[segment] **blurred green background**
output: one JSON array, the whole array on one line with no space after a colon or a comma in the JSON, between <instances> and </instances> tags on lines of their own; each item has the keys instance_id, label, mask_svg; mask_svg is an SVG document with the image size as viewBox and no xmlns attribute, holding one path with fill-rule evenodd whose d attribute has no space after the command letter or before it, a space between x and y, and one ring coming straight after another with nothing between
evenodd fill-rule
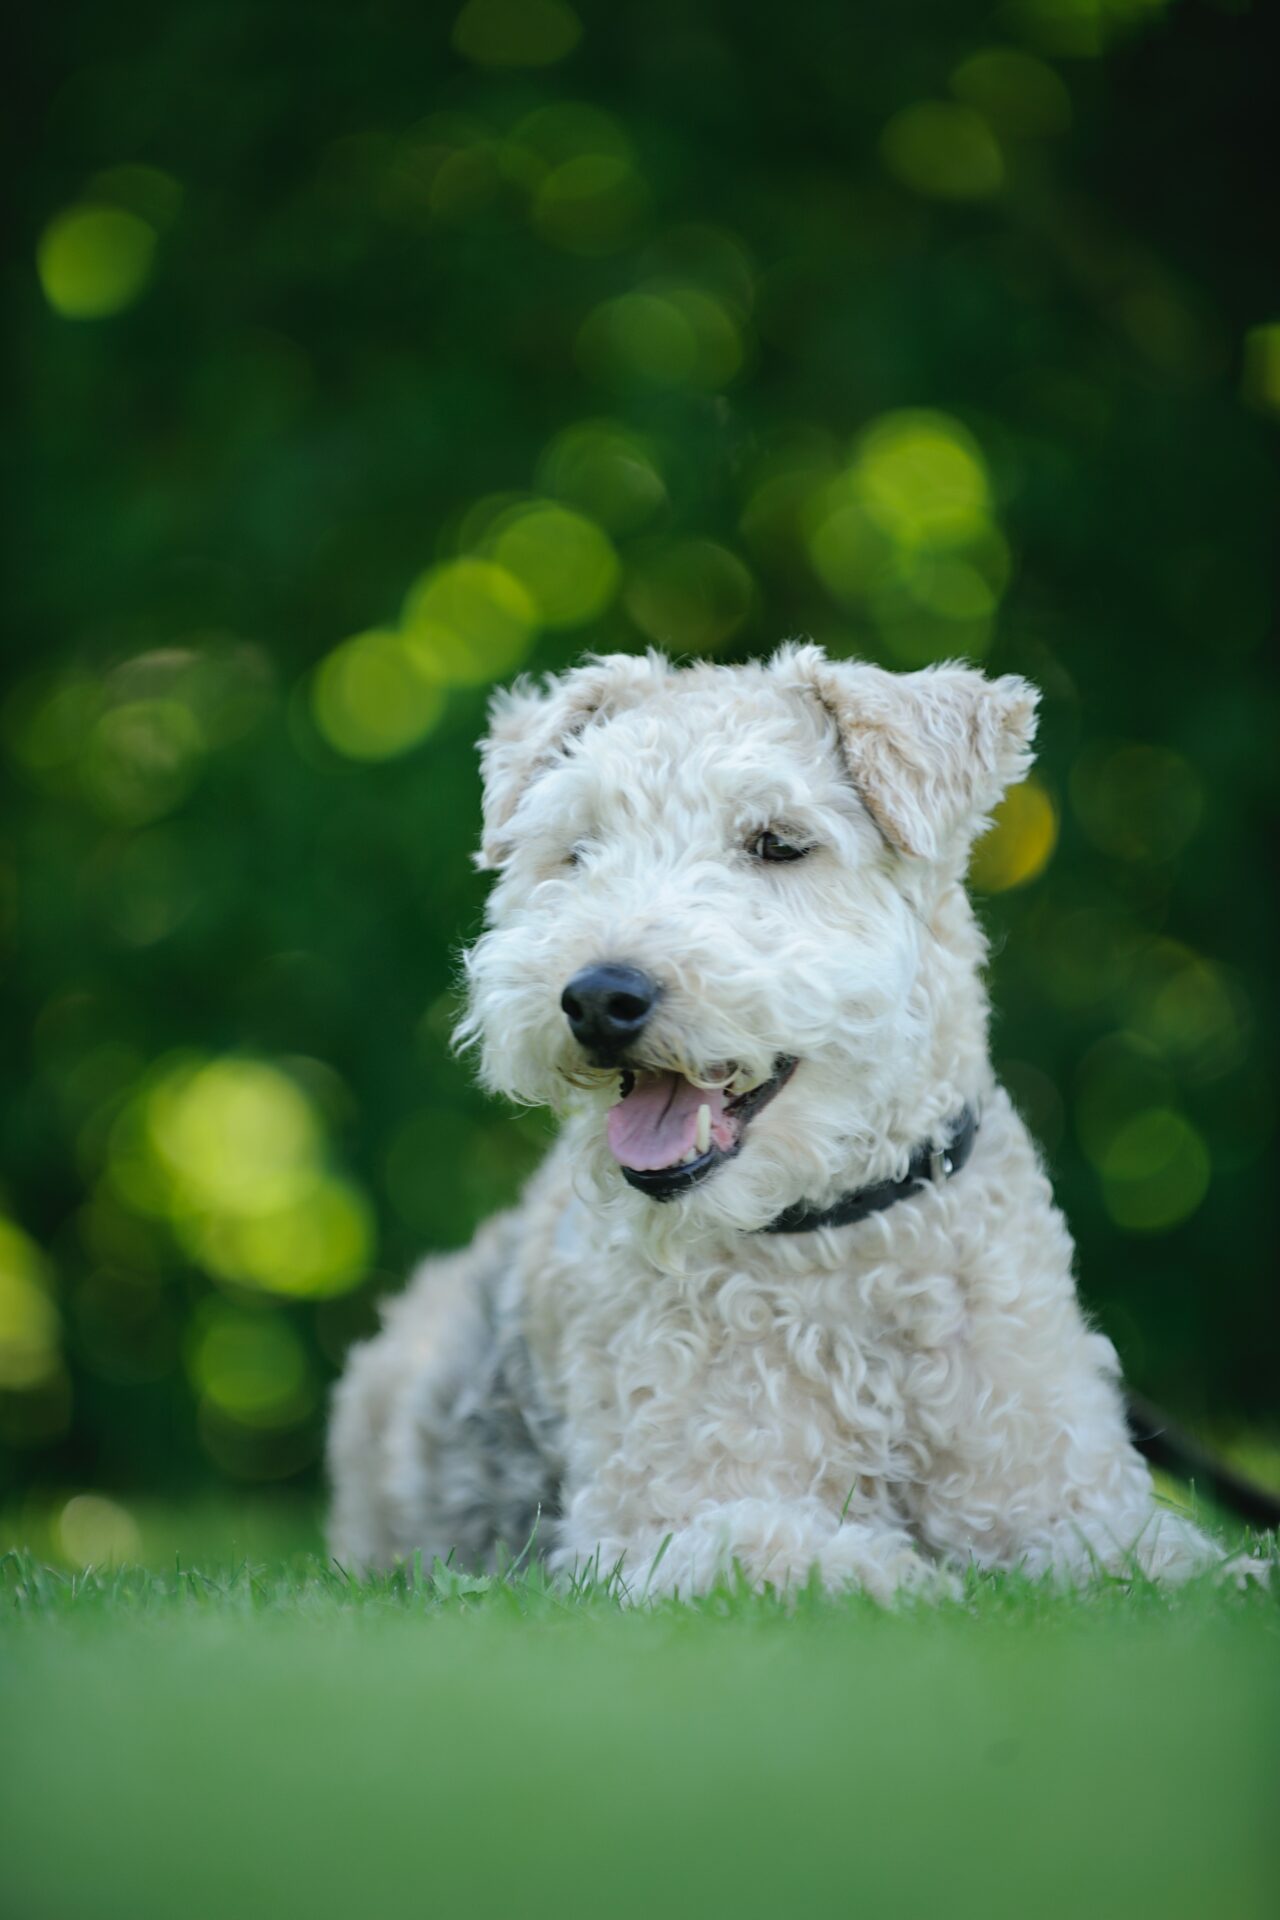
<instances>
[{"instance_id":1,"label":"blurred green background","mask_svg":"<svg viewBox=\"0 0 1280 1920\"><path fill-rule=\"evenodd\" d=\"M5 1081L0 1209L0 1507L56 1515L71 1559L130 1549L129 1501L245 1487L315 1488L327 1380L417 1254L461 1242L536 1163L546 1126L484 1101L448 1050L458 946L478 928L476 739L492 682L606 647L745 658L797 633L898 668L963 655L1044 687L1041 763L978 852L975 877L993 938L998 1062L1041 1141L1079 1241L1081 1289L1138 1384L1266 1471L1275 1465L1274 1012L1268 880L1277 715L1271 569L1280 353L1267 144L1275 71L1261 9L1225 0L1022 0L996 5L559 0L469 0L457 7L73 3L35 16L17 103L16 234L4 295L20 368L8 439L13 553L0 778L0 963Z\"/></svg>"}]
</instances>

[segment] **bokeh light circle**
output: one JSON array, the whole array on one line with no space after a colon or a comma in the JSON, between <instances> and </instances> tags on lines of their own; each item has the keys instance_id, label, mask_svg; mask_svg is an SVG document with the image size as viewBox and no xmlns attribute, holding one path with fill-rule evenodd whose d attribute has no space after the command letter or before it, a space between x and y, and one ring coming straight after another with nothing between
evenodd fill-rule
<instances>
[{"instance_id":1,"label":"bokeh light circle","mask_svg":"<svg viewBox=\"0 0 1280 1920\"><path fill-rule=\"evenodd\" d=\"M48 1288L45 1262L35 1244L14 1223L0 1216L0 1390L23 1391L41 1387L57 1373L60 1362L60 1316Z\"/></svg>"},{"instance_id":2,"label":"bokeh light circle","mask_svg":"<svg viewBox=\"0 0 1280 1920\"><path fill-rule=\"evenodd\" d=\"M854 458L858 492L868 516L894 540L904 544L956 544L969 539L986 526L991 507L989 482L980 449L963 427L948 415L911 409L882 417L862 436Z\"/></svg>"},{"instance_id":3,"label":"bokeh light circle","mask_svg":"<svg viewBox=\"0 0 1280 1920\"><path fill-rule=\"evenodd\" d=\"M1051 860L1058 838L1057 812L1049 793L1034 776L1008 790L994 813L992 825L975 847L970 866L970 880L981 892L996 893L1023 886L1041 874Z\"/></svg>"},{"instance_id":4,"label":"bokeh light circle","mask_svg":"<svg viewBox=\"0 0 1280 1920\"><path fill-rule=\"evenodd\" d=\"M566 251L588 257L604 256L626 244L647 214L650 205L647 185L627 159L608 153L579 154L552 170L539 185L533 204L533 224L539 236Z\"/></svg>"},{"instance_id":5,"label":"bokeh light circle","mask_svg":"<svg viewBox=\"0 0 1280 1920\"><path fill-rule=\"evenodd\" d=\"M666 489L652 449L640 436L613 421L584 421L566 428L546 447L538 466L539 481L546 491L583 511L614 535L632 534L650 521L667 500Z\"/></svg>"},{"instance_id":6,"label":"bokeh light circle","mask_svg":"<svg viewBox=\"0 0 1280 1920\"><path fill-rule=\"evenodd\" d=\"M113 1188L130 1208L166 1221L184 1252L210 1275L287 1297L320 1298L346 1291L364 1276L373 1250L373 1213L361 1189L332 1167L320 1115L299 1082L266 1060L227 1055L219 1059L182 1058L159 1067L121 1114L110 1139L109 1175Z\"/></svg>"},{"instance_id":7,"label":"bokeh light circle","mask_svg":"<svg viewBox=\"0 0 1280 1920\"><path fill-rule=\"evenodd\" d=\"M641 631L656 643L684 652L714 651L744 624L754 607L755 587L751 574L738 557L710 540L689 540L661 548L638 563L628 583L625 596L627 610Z\"/></svg>"},{"instance_id":8,"label":"bokeh light circle","mask_svg":"<svg viewBox=\"0 0 1280 1920\"><path fill-rule=\"evenodd\" d=\"M403 608L402 627L413 660L423 672L443 685L471 686L487 684L522 665L532 645L539 613L527 588L510 570L489 559L466 556L427 570L410 589Z\"/></svg>"},{"instance_id":9,"label":"bokeh light circle","mask_svg":"<svg viewBox=\"0 0 1280 1920\"><path fill-rule=\"evenodd\" d=\"M1001 188L1004 178L1004 164L1000 146L986 120L969 107L942 102L926 101L904 108L890 120L881 137L880 152L888 170L904 185L923 196L961 201L988 198Z\"/></svg>"},{"instance_id":10,"label":"bokeh light circle","mask_svg":"<svg viewBox=\"0 0 1280 1920\"><path fill-rule=\"evenodd\" d=\"M395 757L417 745L433 728L443 711L444 695L438 682L422 670L410 645L396 632L375 629L345 641L322 661L312 683L311 700L313 716L322 735L339 753L357 760L377 761Z\"/></svg>"},{"instance_id":11,"label":"bokeh light circle","mask_svg":"<svg viewBox=\"0 0 1280 1920\"><path fill-rule=\"evenodd\" d=\"M1104 1199L1112 1219L1122 1228L1134 1232L1164 1232L1180 1224L1198 1209L1209 1187L1212 1160L1202 1136L1184 1116L1169 1108L1155 1108L1136 1115L1116 1132L1101 1167Z\"/></svg>"},{"instance_id":12,"label":"bokeh light circle","mask_svg":"<svg viewBox=\"0 0 1280 1920\"><path fill-rule=\"evenodd\" d=\"M37 247L37 268L42 288L51 307L62 316L77 319L109 318L136 302L151 275L156 241L155 229L145 220L123 208L87 205L71 208L54 218L44 230Z\"/></svg>"},{"instance_id":13,"label":"bokeh light circle","mask_svg":"<svg viewBox=\"0 0 1280 1920\"><path fill-rule=\"evenodd\" d=\"M581 514L551 502L536 502L510 509L491 531L488 546L496 562L525 589L540 624L549 628L572 627L597 617L609 605L617 586L619 565L611 540L594 522Z\"/></svg>"}]
</instances>

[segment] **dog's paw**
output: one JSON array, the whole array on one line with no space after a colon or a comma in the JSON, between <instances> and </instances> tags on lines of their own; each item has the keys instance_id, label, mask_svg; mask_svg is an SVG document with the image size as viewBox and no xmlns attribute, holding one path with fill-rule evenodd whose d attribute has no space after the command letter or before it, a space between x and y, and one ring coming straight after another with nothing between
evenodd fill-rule
<instances>
[{"instance_id":1,"label":"dog's paw","mask_svg":"<svg viewBox=\"0 0 1280 1920\"><path fill-rule=\"evenodd\" d=\"M909 1538L890 1532L880 1532L861 1524L841 1525L834 1538L825 1545L815 1563L822 1584L830 1591L862 1591L885 1608L916 1600L932 1603L961 1598L962 1584L955 1574L923 1556Z\"/></svg>"},{"instance_id":2,"label":"dog's paw","mask_svg":"<svg viewBox=\"0 0 1280 1920\"><path fill-rule=\"evenodd\" d=\"M1233 1586L1242 1592L1255 1585L1270 1590L1272 1586L1276 1562L1245 1553L1232 1556L1215 1569L1213 1576L1216 1584Z\"/></svg>"}]
</instances>

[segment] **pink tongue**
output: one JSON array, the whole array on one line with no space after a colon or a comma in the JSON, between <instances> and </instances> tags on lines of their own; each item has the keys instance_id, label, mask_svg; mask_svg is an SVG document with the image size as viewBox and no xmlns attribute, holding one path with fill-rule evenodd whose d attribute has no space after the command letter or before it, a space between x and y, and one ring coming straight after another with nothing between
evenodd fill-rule
<instances>
[{"instance_id":1,"label":"pink tongue","mask_svg":"<svg viewBox=\"0 0 1280 1920\"><path fill-rule=\"evenodd\" d=\"M722 1090L698 1088L676 1072L643 1072L636 1074L634 1087L608 1114L607 1131L610 1148L620 1163L636 1171L669 1168L683 1159L696 1142L699 1105L707 1104L710 1109L712 1143L723 1150L733 1146L736 1135L732 1121L725 1114L726 1093Z\"/></svg>"}]
</instances>

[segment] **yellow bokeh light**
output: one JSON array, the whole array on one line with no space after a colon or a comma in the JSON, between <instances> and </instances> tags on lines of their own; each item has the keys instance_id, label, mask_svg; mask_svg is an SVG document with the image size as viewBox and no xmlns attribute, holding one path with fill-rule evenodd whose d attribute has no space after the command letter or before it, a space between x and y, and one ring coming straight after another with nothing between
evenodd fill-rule
<instances>
[{"instance_id":1,"label":"yellow bokeh light","mask_svg":"<svg viewBox=\"0 0 1280 1920\"><path fill-rule=\"evenodd\" d=\"M861 438L854 459L858 493L869 517L897 542L904 544L950 545L964 543L986 528L991 507L989 483L980 449L960 423L941 413L912 410L882 416Z\"/></svg>"},{"instance_id":2,"label":"yellow bokeh light","mask_svg":"<svg viewBox=\"0 0 1280 1920\"><path fill-rule=\"evenodd\" d=\"M678 386L692 381L698 348L691 325L671 302L653 293L629 293L604 302L589 315L578 337L578 352L586 372L617 385L635 382L660 386Z\"/></svg>"},{"instance_id":3,"label":"yellow bokeh light","mask_svg":"<svg viewBox=\"0 0 1280 1920\"><path fill-rule=\"evenodd\" d=\"M64 317L81 319L109 317L130 307L142 293L151 272L156 240L155 228L145 220L121 208L86 205L68 209L48 224L37 247L37 269L43 290L51 307Z\"/></svg>"},{"instance_id":4,"label":"yellow bokeh light","mask_svg":"<svg viewBox=\"0 0 1280 1920\"><path fill-rule=\"evenodd\" d=\"M1190 1217L1203 1201L1211 1178L1211 1157L1202 1136L1180 1113L1168 1108L1154 1108L1136 1115L1117 1130L1103 1159L1101 1169L1104 1200L1111 1218L1123 1229L1136 1232L1164 1232Z\"/></svg>"},{"instance_id":5,"label":"yellow bokeh light","mask_svg":"<svg viewBox=\"0 0 1280 1920\"><path fill-rule=\"evenodd\" d=\"M865 597L883 561L883 540L850 486L848 476L841 476L840 480L826 487L809 503L807 548L815 573L837 601L850 606L860 603Z\"/></svg>"},{"instance_id":6,"label":"yellow bokeh light","mask_svg":"<svg viewBox=\"0 0 1280 1920\"><path fill-rule=\"evenodd\" d=\"M309 1101L293 1080L262 1061L230 1058L170 1073L152 1090L145 1106L149 1142L168 1177L180 1206L191 1211L232 1212L239 1215L265 1214L293 1201L312 1181L312 1166L319 1144L319 1129Z\"/></svg>"},{"instance_id":7,"label":"yellow bokeh light","mask_svg":"<svg viewBox=\"0 0 1280 1920\"><path fill-rule=\"evenodd\" d=\"M512 672L524 663L533 643L538 611L528 590L509 570L491 560L466 556L430 569L411 586L403 611L403 630L412 658L423 673L445 685L469 686L485 684Z\"/></svg>"},{"instance_id":8,"label":"yellow bokeh light","mask_svg":"<svg viewBox=\"0 0 1280 1920\"><path fill-rule=\"evenodd\" d=\"M864 608L879 629L883 650L900 667L912 668L961 654L980 659L991 643L996 613L1011 572L1010 550L993 518L991 491L981 449L959 422L941 413L911 410L882 415L861 435L846 469L812 484L804 494L798 522L814 572L834 598L848 608Z\"/></svg>"},{"instance_id":9,"label":"yellow bokeh light","mask_svg":"<svg viewBox=\"0 0 1280 1920\"><path fill-rule=\"evenodd\" d=\"M297 1332L281 1314L262 1310L247 1312L213 1300L201 1311L188 1343L187 1364L189 1375L200 1396L224 1416L247 1427L269 1429L294 1425L311 1411L316 1397L310 1360Z\"/></svg>"},{"instance_id":10,"label":"yellow bokeh light","mask_svg":"<svg viewBox=\"0 0 1280 1920\"><path fill-rule=\"evenodd\" d=\"M838 603L869 616L879 631L881 650L898 667L910 669L959 655L980 659L992 643L999 604L1012 570L1011 552L995 520L987 467L978 444L958 421L937 411L907 410L880 416L861 434L844 469L798 476L792 525L819 580Z\"/></svg>"},{"instance_id":11,"label":"yellow bokeh light","mask_svg":"<svg viewBox=\"0 0 1280 1920\"><path fill-rule=\"evenodd\" d=\"M163 1066L127 1107L111 1133L109 1174L114 1190L132 1210L165 1219L185 1252L211 1275L288 1297L323 1298L346 1290L363 1278L372 1255L375 1220L363 1191L330 1167L323 1130L312 1102L295 1079L265 1061L240 1057L209 1060L186 1057Z\"/></svg>"},{"instance_id":12,"label":"yellow bokeh light","mask_svg":"<svg viewBox=\"0 0 1280 1920\"><path fill-rule=\"evenodd\" d=\"M72 1566L119 1564L138 1558L141 1548L141 1536L136 1521L122 1505L99 1494L78 1494L67 1500L57 1517L53 1530L56 1542L65 1560Z\"/></svg>"},{"instance_id":13,"label":"yellow bokeh light","mask_svg":"<svg viewBox=\"0 0 1280 1920\"><path fill-rule=\"evenodd\" d=\"M939 554L915 549L904 549L901 556L899 579L909 597L926 610L944 620L981 622L990 619L999 603L996 588L972 559L948 553Z\"/></svg>"},{"instance_id":14,"label":"yellow bokeh light","mask_svg":"<svg viewBox=\"0 0 1280 1920\"><path fill-rule=\"evenodd\" d=\"M1270 323L1252 328L1245 335L1243 352L1242 389L1245 399L1254 406L1265 411L1280 413L1280 323Z\"/></svg>"},{"instance_id":15,"label":"yellow bokeh light","mask_svg":"<svg viewBox=\"0 0 1280 1920\"><path fill-rule=\"evenodd\" d=\"M617 557L611 541L594 522L580 514L550 502L537 502L508 510L490 533L492 558L525 588L541 625L553 628L574 626L597 617L608 606L616 590L619 571Z\"/></svg>"},{"instance_id":16,"label":"yellow bokeh light","mask_svg":"<svg viewBox=\"0 0 1280 1920\"><path fill-rule=\"evenodd\" d=\"M466 0L453 28L452 40L455 50L477 65L492 67L541 67L559 62L577 46L582 30L577 16L564 0Z\"/></svg>"},{"instance_id":17,"label":"yellow bokeh light","mask_svg":"<svg viewBox=\"0 0 1280 1920\"><path fill-rule=\"evenodd\" d=\"M969 200L990 197L1003 185L1004 165L1000 147L986 120L967 106L927 101L908 106L893 117L881 135L880 152L887 167L900 182L919 194L949 200Z\"/></svg>"},{"instance_id":18,"label":"yellow bokeh light","mask_svg":"<svg viewBox=\"0 0 1280 1920\"><path fill-rule=\"evenodd\" d=\"M753 609L756 589L750 572L734 554L709 540L691 540L658 550L638 564L626 588L626 608L639 628L654 642L686 652L713 651L742 625Z\"/></svg>"},{"instance_id":19,"label":"yellow bokeh light","mask_svg":"<svg viewBox=\"0 0 1280 1920\"><path fill-rule=\"evenodd\" d=\"M40 1388L57 1375L60 1364L60 1318L48 1291L45 1264L35 1244L15 1224L0 1216L0 1389L18 1392Z\"/></svg>"},{"instance_id":20,"label":"yellow bokeh light","mask_svg":"<svg viewBox=\"0 0 1280 1920\"><path fill-rule=\"evenodd\" d=\"M392 758L417 745L435 726L443 712L444 696L438 683L424 672L401 634L373 629L342 643L320 663L312 683L311 702L315 722L328 743L349 758L376 761Z\"/></svg>"},{"instance_id":21,"label":"yellow bokeh light","mask_svg":"<svg viewBox=\"0 0 1280 1920\"><path fill-rule=\"evenodd\" d=\"M1044 871L1054 852L1058 835L1058 816L1050 795L1036 779L1030 778L1008 790L994 813L992 826L974 848L969 877L978 889L992 894L1025 885Z\"/></svg>"},{"instance_id":22,"label":"yellow bokeh light","mask_svg":"<svg viewBox=\"0 0 1280 1920\"><path fill-rule=\"evenodd\" d=\"M295 1198L267 1212L199 1218L181 1225L181 1234L193 1254L212 1271L227 1278L244 1281L284 1297L323 1298L345 1292L367 1275L375 1224L365 1196L349 1182L318 1169Z\"/></svg>"},{"instance_id":23,"label":"yellow bokeh light","mask_svg":"<svg viewBox=\"0 0 1280 1920\"><path fill-rule=\"evenodd\" d=\"M458 552L468 554L483 554L491 535L499 522L515 509L533 504L532 496L523 492L503 491L483 495L466 506L457 521L454 544Z\"/></svg>"},{"instance_id":24,"label":"yellow bokeh light","mask_svg":"<svg viewBox=\"0 0 1280 1920\"><path fill-rule=\"evenodd\" d=\"M613 421L584 421L561 431L545 450L538 464L538 480L547 492L582 510L615 535L633 533L649 521L666 501L666 489L650 447L640 437Z\"/></svg>"}]
</instances>

